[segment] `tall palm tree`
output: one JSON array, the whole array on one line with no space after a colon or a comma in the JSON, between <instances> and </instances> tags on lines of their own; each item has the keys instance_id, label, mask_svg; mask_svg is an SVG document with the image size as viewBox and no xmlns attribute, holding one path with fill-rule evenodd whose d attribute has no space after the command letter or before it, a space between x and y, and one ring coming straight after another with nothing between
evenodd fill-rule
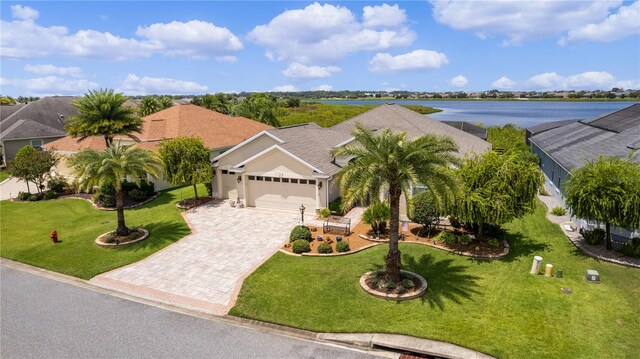
<instances>
[{"instance_id":1,"label":"tall palm tree","mask_svg":"<svg viewBox=\"0 0 640 359\"><path fill-rule=\"evenodd\" d=\"M129 106L122 106L128 99L120 93L116 93L111 89L101 89L99 90L91 90L83 96L75 100L73 104L78 110L78 114L67 119L65 127L67 131L71 136L76 137L81 141L90 136L102 136L105 140L106 148L112 145L114 136L119 135L126 135L134 138L131 133L140 133L142 128L142 121L136 114L136 110Z\"/></svg>"},{"instance_id":2,"label":"tall palm tree","mask_svg":"<svg viewBox=\"0 0 640 359\"><path fill-rule=\"evenodd\" d=\"M367 200L379 198L384 190L390 204L389 239L389 250L386 261L386 279L399 283L400 279L401 257L398 247L399 231L400 199L403 193L408 200L411 196L410 186L417 184L427 187L431 192L444 198L449 198L456 189L455 178L451 169L458 161L455 155L457 148L451 139L428 134L410 141L404 132L394 133L387 129L375 133L358 123L353 132L355 144L336 148L332 152L333 156L354 157L351 161L339 171L338 175L344 206L351 207L357 201L366 202Z\"/></svg>"},{"instance_id":3,"label":"tall palm tree","mask_svg":"<svg viewBox=\"0 0 640 359\"><path fill-rule=\"evenodd\" d=\"M147 96L142 99L138 108L138 114L141 116L147 116L157 112L163 109L163 105L161 105L158 98L154 96Z\"/></svg>"},{"instance_id":4,"label":"tall palm tree","mask_svg":"<svg viewBox=\"0 0 640 359\"><path fill-rule=\"evenodd\" d=\"M86 190L107 183L114 183L117 217L117 226L116 235L125 236L129 234L129 230L126 226L124 215L124 195L121 183L128 177L139 183L141 179L145 179L147 174L157 177L160 164L155 155L150 151L140 148L135 148L114 144L102 151L84 150L71 157L69 161L79 181Z\"/></svg>"}]
</instances>

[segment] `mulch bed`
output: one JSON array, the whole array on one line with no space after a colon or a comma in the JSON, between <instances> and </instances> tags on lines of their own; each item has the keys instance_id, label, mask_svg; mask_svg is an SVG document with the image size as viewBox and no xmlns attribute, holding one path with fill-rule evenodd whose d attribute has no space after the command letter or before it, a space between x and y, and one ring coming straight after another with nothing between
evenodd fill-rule
<instances>
[{"instance_id":1,"label":"mulch bed","mask_svg":"<svg viewBox=\"0 0 640 359\"><path fill-rule=\"evenodd\" d=\"M130 230L130 236L119 236L115 235L115 231L109 233L99 237L98 240L103 243L107 244L111 244L124 245L130 242L133 242L139 239L145 235L144 231L140 229ZM135 232L135 236L133 235Z\"/></svg>"},{"instance_id":2,"label":"mulch bed","mask_svg":"<svg viewBox=\"0 0 640 359\"><path fill-rule=\"evenodd\" d=\"M417 242L444 248L449 250L469 253L474 256L498 255L503 252L504 246L501 239L498 248L489 248L486 243L489 237L485 237L485 241L481 242L475 241L468 245L455 244L449 245L433 239L441 230L453 231L449 225L436 231L432 231L431 235L427 236L425 231L418 236L421 226L416 224L409 224L409 232L402 232L405 236L404 242ZM324 241L328 236L334 242L330 244L335 254L336 252L336 245L335 236L342 236L344 241L349 242L350 252L354 252L361 248L380 242L371 241L360 237L359 235L370 236L376 238L370 226L360 221L356 226L352 228L351 233L347 236L336 231L324 234L321 227L308 226L310 227L313 240L310 242L311 254L318 254L317 248L323 241L316 240L317 235L323 236ZM283 249L292 253L292 247L287 243ZM384 235L379 239L387 239Z\"/></svg>"},{"instance_id":3,"label":"mulch bed","mask_svg":"<svg viewBox=\"0 0 640 359\"><path fill-rule=\"evenodd\" d=\"M407 275L403 273L401 275L401 280L410 279L414 285L413 288L408 289L400 284L396 284L395 288L385 288L383 284L385 281L384 277L385 273L382 271L379 272L373 272L375 273L364 280L366 284L369 288L388 294L410 294L413 292L417 292L421 285L420 280L414 276Z\"/></svg>"},{"instance_id":4,"label":"mulch bed","mask_svg":"<svg viewBox=\"0 0 640 359\"><path fill-rule=\"evenodd\" d=\"M191 198L187 199L181 201L176 204L177 207L183 209L189 209L194 208L211 201L213 200L213 197L209 196L201 196L196 200L195 198Z\"/></svg>"}]
</instances>

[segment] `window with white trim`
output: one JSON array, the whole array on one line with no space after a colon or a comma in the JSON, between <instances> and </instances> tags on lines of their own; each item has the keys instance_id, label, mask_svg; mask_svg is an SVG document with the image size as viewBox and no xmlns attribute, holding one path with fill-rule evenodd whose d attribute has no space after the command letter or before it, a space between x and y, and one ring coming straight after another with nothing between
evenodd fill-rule
<instances>
[{"instance_id":1,"label":"window with white trim","mask_svg":"<svg viewBox=\"0 0 640 359\"><path fill-rule=\"evenodd\" d=\"M41 139L32 139L31 142L31 147L37 148L41 148L43 144L43 140Z\"/></svg>"}]
</instances>

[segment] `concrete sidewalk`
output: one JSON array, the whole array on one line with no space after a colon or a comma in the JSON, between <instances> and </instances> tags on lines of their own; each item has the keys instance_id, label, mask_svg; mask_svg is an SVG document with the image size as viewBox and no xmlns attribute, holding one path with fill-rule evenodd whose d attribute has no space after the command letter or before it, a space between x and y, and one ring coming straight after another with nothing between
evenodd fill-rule
<instances>
[{"instance_id":1,"label":"concrete sidewalk","mask_svg":"<svg viewBox=\"0 0 640 359\"><path fill-rule=\"evenodd\" d=\"M483 353L453 344L444 342L401 335L386 334L366 333L350 333L346 334L328 333L319 333L316 339L338 342L368 348L378 348L383 349L387 348L421 354L432 355L439 357L455 359L489 359L493 357Z\"/></svg>"}]
</instances>

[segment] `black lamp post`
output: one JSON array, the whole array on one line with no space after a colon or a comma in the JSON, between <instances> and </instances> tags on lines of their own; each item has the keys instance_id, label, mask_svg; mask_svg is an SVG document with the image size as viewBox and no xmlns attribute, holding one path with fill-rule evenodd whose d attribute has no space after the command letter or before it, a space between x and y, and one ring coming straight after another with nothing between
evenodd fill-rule
<instances>
[{"instance_id":1,"label":"black lamp post","mask_svg":"<svg viewBox=\"0 0 640 359\"><path fill-rule=\"evenodd\" d=\"M305 208L304 204L301 204L301 206L299 208L301 215L301 225L304 226L304 212L306 208Z\"/></svg>"}]
</instances>

